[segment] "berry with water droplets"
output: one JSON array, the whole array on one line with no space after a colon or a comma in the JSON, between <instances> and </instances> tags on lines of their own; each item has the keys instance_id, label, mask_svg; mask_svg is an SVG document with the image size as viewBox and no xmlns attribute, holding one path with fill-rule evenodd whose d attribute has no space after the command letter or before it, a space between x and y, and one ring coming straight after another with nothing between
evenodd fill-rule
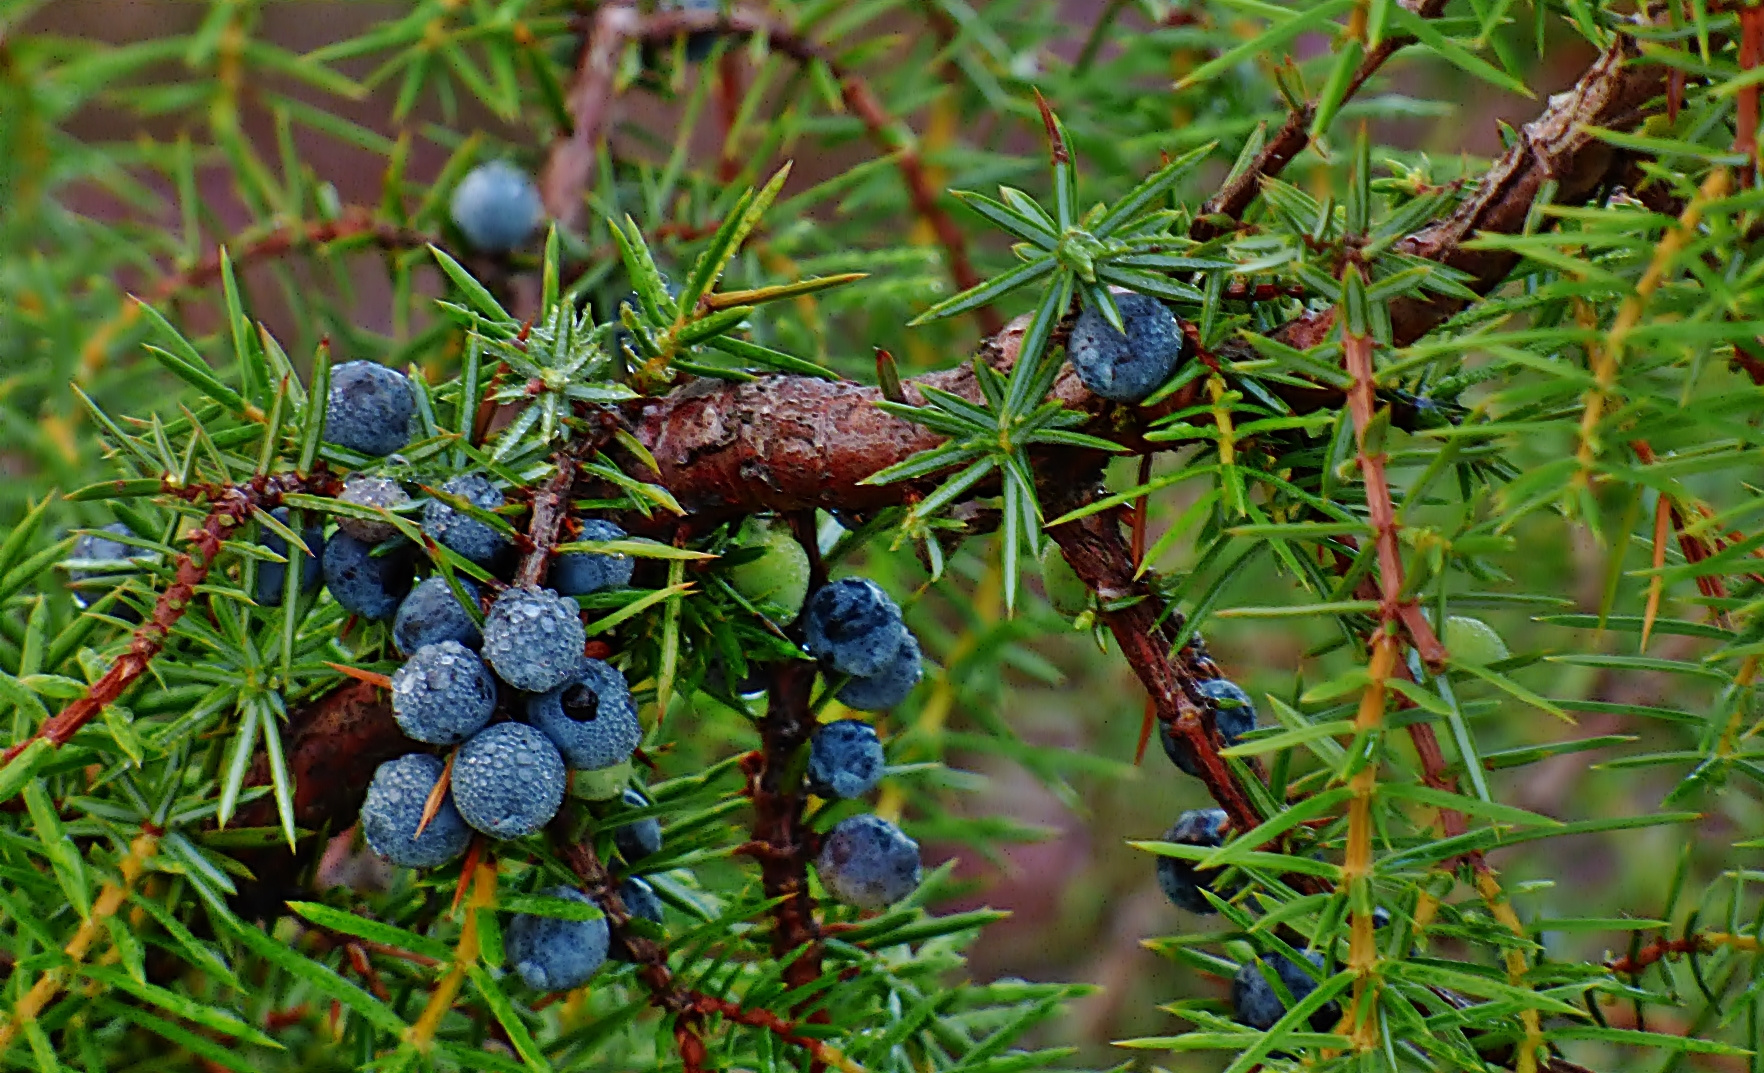
<instances>
[{"instance_id":1,"label":"berry with water droplets","mask_svg":"<svg viewBox=\"0 0 1764 1073\"><path fill-rule=\"evenodd\" d=\"M607 958L610 936L609 924L604 916L588 920L569 920L532 914L516 914L503 929L504 958L530 987L546 991L564 991L579 987L591 979ZM558 886L540 892L543 896L593 905L587 895L571 887Z\"/></svg>"},{"instance_id":2,"label":"berry with water droplets","mask_svg":"<svg viewBox=\"0 0 1764 1073\"><path fill-rule=\"evenodd\" d=\"M552 587L562 595L571 596L628 587L634 572L635 560L629 556L615 553L569 552L557 556L551 561L549 579ZM622 540L629 536L622 528L608 521L595 519L583 521L577 541L598 542Z\"/></svg>"},{"instance_id":3,"label":"berry with water droplets","mask_svg":"<svg viewBox=\"0 0 1764 1073\"><path fill-rule=\"evenodd\" d=\"M437 575L420 582L400 604L393 625L393 640L400 652L408 655L425 646L443 641L453 641L472 649L480 648L482 641L480 630L445 578ZM457 582L475 606L479 598L479 590L471 581L460 577Z\"/></svg>"},{"instance_id":4,"label":"berry with water droplets","mask_svg":"<svg viewBox=\"0 0 1764 1073\"><path fill-rule=\"evenodd\" d=\"M496 839L512 839L537 831L555 815L562 802L567 777L563 762L551 741L536 729L519 723L501 723L486 728L467 741L456 754L452 778L452 796L461 816L470 826Z\"/></svg>"},{"instance_id":5,"label":"berry with water droplets","mask_svg":"<svg viewBox=\"0 0 1764 1073\"><path fill-rule=\"evenodd\" d=\"M1099 309L1089 306L1080 314L1069 337L1067 356L1083 384L1098 396L1120 402L1136 402L1148 396L1170 378L1181 359L1186 342L1181 326L1172 312L1154 297L1120 292L1112 296L1126 330L1124 334L1112 326Z\"/></svg>"},{"instance_id":6,"label":"berry with water droplets","mask_svg":"<svg viewBox=\"0 0 1764 1073\"><path fill-rule=\"evenodd\" d=\"M598 659L580 657L577 669L563 684L545 693L526 698L527 720L555 744L569 767L579 770L600 770L627 760L643 739L636 706L623 676L612 666Z\"/></svg>"},{"instance_id":7,"label":"berry with water droplets","mask_svg":"<svg viewBox=\"0 0 1764 1073\"><path fill-rule=\"evenodd\" d=\"M487 725L495 710L496 682L479 657L456 641L446 640L419 648L391 678L392 705L396 721L410 739L443 746L463 742Z\"/></svg>"},{"instance_id":8,"label":"berry with water droplets","mask_svg":"<svg viewBox=\"0 0 1764 1073\"><path fill-rule=\"evenodd\" d=\"M808 598L803 614L804 637L809 653L841 675L866 676L880 672L894 661L908 635L899 607L878 584L864 577L845 577L825 585Z\"/></svg>"},{"instance_id":9,"label":"berry with water droplets","mask_svg":"<svg viewBox=\"0 0 1764 1073\"><path fill-rule=\"evenodd\" d=\"M422 528L424 533L465 558L481 565L491 565L509 546L507 539L496 528L438 499L432 499L424 505ZM505 503L504 494L485 475L473 473L454 476L441 486L441 492L460 497L483 511L493 511Z\"/></svg>"},{"instance_id":10,"label":"berry with water droplets","mask_svg":"<svg viewBox=\"0 0 1764 1073\"><path fill-rule=\"evenodd\" d=\"M347 480L337 501L357 506L393 510L410 501L410 497L398 482L385 477L353 476ZM398 535L398 528L386 520L371 520L342 515L337 515L338 528L359 540L377 544Z\"/></svg>"},{"instance_id":11,"label":"berry with water droplets","mask_svg":"<svg viewBox=\"0 0 1764 1073\"><path fill-rule=\"evenodd\" d=\"M831 799L846 799L860 797L874 788L882 776L885 764L884 751L873 726L860 720L839 720L819 727L812 735L807 773L809 789L817 795Z\"/></svg>"},{"instance_id":12,"label":"berry with water droplets","mask_svg":"<svg viewBox=\"0 0 1764 1073\"><path fill-rule=\"evenodd\" d=\"M893 824L874 815L862 814L845 818L825 836L816 864L822 884L839 901L862 909L879 910L900 901L916 890L921 878L919 845Z\"/></svg>"},{"instance_id":13,"label":"berry with water droplets","mask_svg":"<svg viewBox=\"0 0 1764 1073\"><path fill-rule=\"evenodd\" d=\"M851 709L862 711L881 711L892 707L907 699L922 677L922 654L916 639L909 631L892 661L876 674L849 678L837 694L839 701Z\"/></svg>"},{"instance_id":14,"label":"berry with water droplets","mask_svg":"<svg viewBox=\"0 0 1764 1073\"><path fill-rule=\"evenodd\" d=\"M545 693L564 685L581 667L586 638L577 603L550 590L508 589L499 596L487 616L483 630L485 658L501 679L518 689L533 693Z\"/></svg>"},{"instance_id":15,"label":"berry with water droplets","mask_svg":"<svg viewBox=\"0 0 1764 1073\"><path fill-rule=\"evenodd\" d=\"M443 772L443 760L428 754L414 753L380 764L370 784L359 816L364 837L371 850L398 866L418 868L437 867L464 853L472 835L451 799L445 794L438 810L419 836L417 832L427 802Z\"/></svg>"},{"instance_id":16,"label":"berry with water droplets","mask_svg":"<svg viewBox=\"0 0 1764 1073\"><path fill-rule=\"evenodd\" d=\"M331 370L324 430L325 440L369 456L385 456L404 447L409 439L409 426L416 407L414 390L404 374L370 361L353 361L336 366Z\"/></svg>"}]
</instances>

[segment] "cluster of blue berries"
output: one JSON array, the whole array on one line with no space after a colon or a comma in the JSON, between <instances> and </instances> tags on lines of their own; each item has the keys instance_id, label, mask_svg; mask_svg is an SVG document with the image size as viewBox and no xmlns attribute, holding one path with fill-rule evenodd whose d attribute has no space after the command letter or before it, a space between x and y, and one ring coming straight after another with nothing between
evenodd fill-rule
<instances>
[{"instance_id":1,"label":"cluster of blue berries","mask_svg":"<svg viewBox=\"0 0 1764 1073\"><path fill-rule=\"evenodd\" d=\"M918 642L905 625L899 607L878 584L864 577L845 577L823 586L809 597L802 613L803 636L809 654L819 661L828 679L842 682L837 695L842 704L857 710L878 711L902 703L922 678L922 656Z\"/></svg>"}]
</instances>

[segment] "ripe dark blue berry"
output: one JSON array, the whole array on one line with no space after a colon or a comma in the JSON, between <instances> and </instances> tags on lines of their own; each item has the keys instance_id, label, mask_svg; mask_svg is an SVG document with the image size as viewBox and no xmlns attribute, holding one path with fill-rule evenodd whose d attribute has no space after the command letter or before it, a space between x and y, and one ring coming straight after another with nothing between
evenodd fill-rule
<instances>
[{"instance_id":1,"label":"ripe dark blue berry","mask_svg":"<svg viewBox=\"0 0 1764 1073\"><path fill-rule=\"evenodd\" d=\"M836 695L841 703L854 710L867 711L881 711L892 707L907 699L922 677L922 654L915 637L909 631L892 661L876 674L850 678Z\"/></svg>"},{"instance_id":2,"label":"ripe dark blue berry","mask_svg":"<svg viewBox=\"0 0 1764 1073\"><path fill-rule=\"evenodd\" d=\"M578 668L563 684L545 693L526 698L527 720L554 743L568 766L578 770L596 770L610 767L629 758L641 741L642 733L635 702L622 675L606 662L578 655Z\"/></svg>"},{"instance_id":3,"label":"ripe dark blue berry","mask_svg":"<svg viewBox=\"0 0 1764 1073\"><path fill-rule=\"evenodd\" d=\"M409 494L395 481L386 477L356 476L346 481L344 489L337 497L339 502L366 507L394 509L410 501ZM370 520L338 515L338 527L357 539L371 543L379 543L398 535L398 530L392 523L382 520Z\"/></svg>"},{"instance_id":4,"label":"ripe dark blue berry","mask_svg":"<svg viewBox=\"0 0 1764 1073\"><path fill-rule=\"evenodd\" d=\"M332 597L347 610L367 618L381 620L393 618L399 605L409 590L414 570L406 547L399 546L377 556L372 554L376 546L356 539L339 530L325 544L323 559L323 576Z\"/></svg>"},{"instance_id":5,"label":"ripe dark blue berry","mask_svg":"<svg viewBox=\"0 0 1764 1073\"><path fill-rule=\"evenodd\" d=\"M525 172L507 161L497 160L480 165L468 172L455 188L450 203L452 220L473 248L485 253L503 253L521 246L532 236L544 219L544 208L537 188Z\"/></svg>"},{"instance_id":6,"label":"ripe dark blue berry","mask_svg":"<svg viewBox=\"0 0 1764 1073\"><path fill-rule=\"evenodd\" d=\"M451 799L445 796L439 809L419 837L416 833L426 804L444 769L443 760L427 754L414 753L380 764L371 782L359 817L368 847L398 866L421 868L439 866L465 852L471 833Z\"/></svg>"},{"instance_id":7,"label":"ripe dark blue berry","mask_svg":"<svg viewBox=\"0 0 1764 1073\"><path fill-rule=\"evenodd\" d=\"M1119 402L1138 402L1171 378L1182 356L1186 341L1180 325L1169 309L1156 299L1140 294L1123 293L1112 295L1127 332L1116 331L1097 308L1088 307L1078 316L1067 345L1067 356L1083 384L1097 395Z\"/></svg>"},{"instance_id":8,"label":"ripe dark blue berry","mask_svg":"<svg viewBox=\"0 0 1764 1073\"><path fill-rule=\"evenodd\" d=\"M629 587L636 563L631 557L620 554L573 552L557 556L551 563L549 579L551 585L558 593L568 596L581 595L603 590ZM625 539L628 535L622 528L611 522L596 519L583 522L578 541L612 541Z\"/></svg>"},{"instance_id":9,"label":"ripe dark blue berry","mask_svg":"<svg viewBox=\"0 0 1764 1073\"><path fill-rule=\"evenodd\" d=\"M816 864L823 885L838 901L863 909L878 910L901 900L918 887L921 878L919 845L893 824L874 815L861 814L844 819L825 836Z\"/></svg>"},{"instance_id":10,"label":"ripe dark blue berry","mask_svg":"<svg viewBox=\"0 0 1764 1073\"><path fill-rule=\"evenodd\" d=\"M518 723L501 723L485 728L457 751L452 777L452 796L463 820L474 828L497 839L512 839L537 831L555 815L562 802L567 777L561 757L548 738L534 728Z\"/></svg>"},{"instance_id":11,"label":"ripe dark blue berry","mask_svg":"<svg viewBox=\"0 0 1764 1073\"><path fill-rule=\"evenodd\" d=\"M1215 724L1226 746L1234 745L1256 726L1257 714L1250 696L1240 687L1227 679L1210 679L1197 683L1197 690L1211 702ZM1167 756L1182 772L1199 777L1200 766L1191 752L1188 742L1172 734L1167 725L1159 723L1160 738Z\"/></svg>"},{"instance_id":12,"label":"ripe dark blue berry","mask_svg":"<svg viewBox=\"0 0 1764 1073\"><path fill-rule=\"evenodd\" d=\"M828 799L844 799L860 797L874 788L882 776L885 764L884 752L873 725L859 720L840 720L820 726L812 736L807 774L809 787L813 793Z\"/></svg>"},{"instance_id":13,"label":"ripe dark blue berry","mask_svg":"<svg viewBox=\"0 0 1764 1073\"><path fill-rule=\"evenodd\" d=\"M803 614L804 636L809 653L840 674L863 676L877 674L893 662L909 635L897 605L879 585L864 577L845 577L825 585L808 598Z\"/></svg>"},{"instance_id":14,"label":"ripe dark blue berry","mask_svg":"<svg viewBox=\"0 0 1764 1073\"><path fill-rule=\"evenodd\" d=\"M581 666L586 639L577 603L550 590L508 589L497 598L485 620L484 631L484 657L502 680L525 692L544 693L566 684Z\"/></svg>"},{"instance_id":15,"label":"ripe dark blue berry","mask_svg":"<svg viewBox=\"0 0 1764 1073\"><path fill-rule=\"evenodd\" d=\"M144 554L141 550L125 543L92 533L84 533L77 538L66 562L69 581L75 584L73 598L78 606L84 608L91 602L79 588L78 583L103 579L114 583L135 569L130 557ZM131 534L132 530L124 523L119 521L105 525L101 531L119 534Z\"/></svg>"},{"instance_id":16,"label":"ripe dark blue berry","mask_svg":"<svg viewBox=\"0 0 1764 1073\"><path fill-rule=\"evenodd\" d=\"M659 852L663 844L663 837L659 820L654 816L625 824L614 829L614 843L626 863L631 864ZM623 792L621 800L627 808L638 809L648 808L649 804L637 791L628 788Z\"/></svg>"},{"instance_id":17,"label":"ripe dark blue berry","mask_svg":"<svg viewBox=\"0 0 1764 1073\"><path fill-rule=\"evenodd\" d=\"M620 898L632 918L645 920L658 925L663 924L663 905L648 882L636 877L628 877L621 882L618 888ZM629 947L620 936L614 934L611 939L608 957L613 960L628 962L634 960Z\"/></svg>"},{"instance_id":18,"label":"ripe dark blue berry","mask_svg":"<svg viewBox=\"0 0 1764 1073\"><path fill-rule=\"evenodd\" d=\"M1198 914L1210 914L1217 911L1201 892L1212 889L1213 873L1199 873L1192 860L1159 856L1157 860L1157 877L1161 889L1176 906ZM1223 845L1228 821L1226 813L1219 809L1198 809L1184 812L1164 835L1162 841L1186 845L1216 848Z\"/></svg>"},{"instance_id":19,"label":"ripe dark blue berry","mask_svg":"<svg viewBox=\"0 0 1764 1073\"><path fill-rule=\"evenodd\" d=\"M1251 960L1240 967L1232 982L1231 997L1234 1018L1240 1023L1262 1031L1271 1029L1289 1009L1256 962ZM1269 954L1262 962L1276 974L1295 1004L1301 1002L1316 989L1317 983L1305 970L1281 954ZM1331 1032L1341 1017L1341 1007L1332 1000L1319 1008L1308 1019L1311 1030L1318 1032ZM1305 951L1304 956L1320 971L1324 960L1315 951Z\"/></svg>"},{"instance_id":20,"label":"ripe dark blue berry","mask_svg":"<svg viewBox=\"0 0 1764 1073\"><path fill-rule=\"evenodd\" d=\"M392 630L394 642L401 653L409 655L425 646L443 641L453 641L472 649L480 648L482 641L480 630L445 578L437 575L420 582L399 605ZM479 597L479 590L472 582L462 577L457 580L468 597L475 604Z\"/></svg>"},{"instance_id":21,"label":"ripe dark blue berry","mask_svg":"<svg viewBox=\"0 0 1764 1073\"><path fill-rule=\"evenodd\" d=\"M396 721L407 736L415 740L433 744L449 745L463 742L481 730L494 714L497 683L478 655L451 639L420 647L391 678L392 705Z\"/></svg>"},{"instance_id":22,"label":"ripe dark blue berry","mask_svg":"<svg viewBox=\"0 0 1764 1073\"><path fill-rule=\"evenodd\" d=\"M464 557L481 565L492 564L508 548L508 541L496 528L437 499L433 499L424 505L422 529L427 535ZM473 473L455 476L441 485L441 491L464 499L481 510L492 511L505 503L504 494L485 475Z\"/></svg>"},{"instance_id":23,"label":"ripe dark blue berry","mask_svg":"<svg viewBox=\"0 0 1764 1073\"><path fill-rule=\"evenodd\" d=\"M516 914L502 931L505 959L529 986L539 990L560 991L573 989L587 982L607 959L610 934L605 916L582 922L528 914ZM592 905L587 896L574 888L559 886L539 892L544 896Z\"/></svg>"},{"instance_id":24,"label":"ripe dark blue berry","mask_svg":"<svg viewBox=\"0 0 1764 1073\"><path fill-rule=\"evenodd\" d=\"M307 592L315 590L320 584L322 573L320 556L324 548L323 525L314 524L306 527L302 533L302 540L311 554L304 554L297 549L291 550L284 538L265 527L260 534L260 544L268 550L292 560L298 558L301 564L301 590ZM280 606L283 597L287 571L287 563L258 562L254 595L258 603L268 606ZM289 516L288 508L279 508L271 513L282 524L287 525Z\"/></svg>"},{"instance_id":25,"label":"ripe dark blue berry","mask_svg":"<svg viewBox=\"0 0 1764 1073\"><path fill-rule=\"evenodd\" d=\"M336 366L331 370L325 424L325 440L367 455L383 456L403 448L409 440L409 425L415 410L415 396L409 380L404 374L370 361L353 361Z\"/></svg>"}]
</instances>

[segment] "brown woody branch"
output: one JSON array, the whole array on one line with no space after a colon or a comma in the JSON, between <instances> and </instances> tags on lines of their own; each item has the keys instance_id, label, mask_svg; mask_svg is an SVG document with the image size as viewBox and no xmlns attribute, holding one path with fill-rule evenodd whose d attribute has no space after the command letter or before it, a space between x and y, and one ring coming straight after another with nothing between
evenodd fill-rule
<instances>
[{"instance_id":1,"label":"brown woody branch","mask_svg":"<svg viewBox=\"0 0 1764 1073\"><path fill-rule=\"evenodd\" d=\"M962 291L982 282L968 256L965 236L941 203L909 128L890 115L863 77L843 67L831 53L791 29L741 7L730 11L670 10L645 15L631 6L611 2L598 8L591 21L567 101L574 127L553 144L539 184L547 211L564 227L578 226L584 209L584 194L593 179L598 143L607 126L616 91L616 76L623 51L631 42L664 42L683 34L707 32L731 36L764 38L772 48L804 64L823 64L839 87L845 106L863 122L868 136L881 152L892 154L916 214L933 230L943 250L953 282ZM992 306L981 306L975 313L985 333L996 333L1003 320Z\"/></svg>"}]
</instances>

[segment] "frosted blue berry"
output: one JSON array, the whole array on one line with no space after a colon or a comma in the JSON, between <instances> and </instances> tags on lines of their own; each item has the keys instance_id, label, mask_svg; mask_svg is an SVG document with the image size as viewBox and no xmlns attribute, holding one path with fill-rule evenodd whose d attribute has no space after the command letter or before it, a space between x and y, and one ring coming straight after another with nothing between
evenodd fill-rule
<instances>
[{"instance_id":1,"label":"frosted blue berry","mask_svg":"<svg viewBox=\"0 0 1764 1073\"><path fill-rule=\"evenodd\" d=\"M555 815L563 799L567 773L556 749L542 733L522 723L501 723L483 729L457 751L452 777L453 799L466 824L497 839L517 838L538 830Z\"/></svg>"},{"instance_id":2,"label":"frosted blue berry","mask_svg":"<svg viewBox=\"0 0 1764 1073\"><path fill-rule=\"evenodd\" d=\"M1240 966L1232 982L1231 997L1234 1020L1263 1032L1271 1029L1289 1009L1254 960ZM1295 1003L1301 1002L1317 988L1317 982L1304 969L1281 954L1270 954L1262 962L1274 972ZM1309 1016L1309 1026L1315 1032L1331 1032L1341 1018L1340 1005L1331 1000ZM1314 951L1305 951L1304 956L1320 971L1324 960Z\"/></svg>"},{"instance_id":3,"label":"frosted blue berry","mask_svg":"<svg viewBox=\"0 0 1764 1073\"><path fill-rule=\"evenodd\" d=\"M486 253L503 253L521 246L533 235L544 219L544 209L539 192L529 176L518 167L506 161L496 160L474 167L456 186L450 202L452 220L473 248Z\"/></svg>"},{"instance_id":4,"label":"frosted blue berry","mask_svg":"<svg viewBox=\"0 0 1764 1073\"><path fill-rule=\"evenodd\" d=\"M323 575L332 597L347 610L367 618L381 620L393 618L399 605L409 590L414 570L406 548L396 547L379 556L372 555L376 546L356 539L339 530L324 544Z\"/></svg>"},{"instance_id":5,"label":"frosted blue berry","mask_svg":"<svg viewBox=\"0 0 1764 1073\"><path fill-rule=\"evenodd\" d=\"M867 711L882 711L903 702L920 681L922 674L922 654L915 637L909 631L891 663L874 675L854 677L848 680L837 695L841 703L854 710Z\"/></svg>"},{"instance_id":6,"label":"frosted blue berry","mask_svg":"<svg viewBox=\"0 0 1764 1073\"><path fill-rule=\"evenodd\" d=\"M370 456L383 456L403 448L409 440L409 425L415 410L415 396L409 380L404 374L370 361L353 361L336 366L331 370L325 424L325 440Z\"/></svg>"},{"instance_id":7,"label":"frosted blue berry","mask_svg":"<svg viewBox=\"0 0 1764 1073\"><path fill-rule=\"evenodd\" d=\"M816 864L823 885L838 901L863 909L878 910L901 900L918 887L921 878L919 845L893 824L874 815L862 814L844 819L826 835Z\"/></svg>"},{"instance_id":8,"label":"frosted blue berry","mask_svg":"<svg viewBox=\"0 0 1764 1073\"><path fill-rule=\"evenodd\" d=\"M526 699L527 720L553 742L569 767L579 770L598 770L616 765L629 758L641 741L642 733L635 702L621 673L601 660L579 656L581 646L577 645L578 668L562 685Z\"/></svg>"},{"instance_id":9,"label":"frosted blue berry","mask_svg":"<svg viewBox=\"0 0 1764 1073\"><path fill-rule=\"evenodd\" d=\"M344 488L337 498L339 502L360 506L392 510L408 502L411 498L398 482L385 477L355 476L347 480ZM379 543L398 535L398 528L388 521L362 519L338 514L338 527L360 541Z\"/></svg>"},{"instance_id":10,"label":"frosted blue berry","mask_svg":"<svg viewBox=\"0 0 1764 1073\"><path fill-rule=\"evenodd\" d=\"M499 531L487 523L472 517L437 499L432 499L424 505L422 529L427 535L464 557L481 565L490 564L508 548L508 541ZM441 491L464 499L482 510L492 511L504 504L504 495L485 475L473 473L455 476L441 485Z\"/></svg>"},{"instance_id":11,"label":"frosted blue berry","mask_svg":"<svg viewBox=\"0 0 1764 1073\"><path fill-rule=\"evenodd\" d=\"M75 584L73 598L77 605L84 609L90 602L77 584L103 579L114 583L136 568L130 557L143 554L141 550L122 542L93 533L82 533L76 540L65 563L69 581ZM106 524L100 532L131 534L132 530L122 521Z\"/></svg>"},{"instance_id":12,"label":"frosted blue berry","mask_svg":"<svg viewBox=\"0 0 1764 1073\"><path fill-rule=\"evenodd\" d=\"M1112 295L1127 332L1117 331L1095 307L1087 307L1076 320L1067 345L1067 356L1083 384L1097 395L1119 402L1136 402L1148 396L1170 378L1181 359L1186 341L1180 325L1171 311L1159 301L1146 295L1126 293Z\"/></svg>"},{"instance_id":13,"label":"frosted blue berry","mask_svg":"<svg viewBox=\"0 0 1764 1073\"><path fill-rule=\"evenodd\" d=\"M426 804L445 767L442 759L426 754L414 753L380 764L370 784L359 816L364 837L370 849L399 866L421 868L440 866L465 852L471 833L451 799L444 797L439 809L420 835L416 834Z\"/></svg>"},{"instance_id":14,"label":"frosted blue berry","mask_svg":"<svg viewBox=\"0 0 1764 1073\"><path fill-rule=\"evenodd\" d=\"M885 763L884 753L875 730L870 724L859 720L840 720L820 726L812 736L807 774L809 789L820 797L844 799L860 797L874 788L882 776Z\"/></svg>"},{"instance_id":15,"label":"frosted blue berry","mask_svg":"<svg viewBox=\"0 0 1764 1073\"><path fill-rule=\"evenodd\" d=\"M1227 679L1210 679L1197 683L1197 691L1209 700L1214 713L1214 721L1226 747L1234 745L1256 726L1257 714L1250 696L1240 687ZM1187 741L1172 734L1168 726L1160 723L1160 738L1167 756L1182 772L1199 777L1200 767Z\"/></svg>"},{"instance_id":16,"label":"frosted blue berry","mask_svg":"<svg viewBox=\"0 0 1764 1073\"><path fill-rule=\"evenodd\" d=\"M298 558L301 564L301 590L307 592L315 590L320 584L322 573L320 556L324 548L323 525L314 524L306 527L301 535L303 542L312 554L304 554L297 550L291 550L286 540L266 527L261 530L259 543L268 550L292 560ZM280 606L283 597L287 570L287 563L258 562L256 575L255 596L257 603L268 606ZM273 517L284 525L288 525L289 511L285 507L272 512Z\"/></svg>"},{"instance_id":17,"label":"frosted blue berry","mask_svg":"<svg viewBox=\"0 0 1764 1073\"><path fill-rule=\"evenodd\" d=\"M473 649L480 647L482 640L479 628L444 577L437 575L420 582L400 604L393 625L393 640L400 652L408 655L425 646L443 641L454 641ZM460 586L474 605L479 598L479 590L470 580L458 578Z\"/></svg>"},{"instance_id":18,"label":"frosted blue berry","mask_svg":"<svg viewBox=\"0 0 1764 1073\"><path fill-rule=\"evenodd\" d=\"M577 603L550 590L507 589L492 606L483 628L485 658L503 681L525 692L544 693L565 685L581 666L586 639Z\"/></svg>"},{"instance_id":19,"label":"frosted blue berry","mask_svg":"<svg viewBox=\"0 0 1764 1073\"><path fill-rule=\"evenodd\" d=\"M529 986L544 991L571 990L587 982L607 959L610 931L605 916L579 921L517 913L503 929L503 945L506 960ZM593 904L587 896L574 888L559 886L539 892L544 896L588 904Z\"/></svg>"},{"instance_id":20,"label":"frosted blue berry","mask_svg":"<svg viewBox=\"0 0 1764 1073\"><path fill-rule=\"evenodd\" d=\"M621 554L574 552L557 556L551 563L549 581L556 591L565 596L581 595L604 590L628 587L634 573L635 559ZM620 526L604 520L589 520L582 523L579 541L612 541L625 539L628 535Z\"/></svg>"},{"instance_id":21,"label":"frosted blue berry","mask_svg":"<svg viewBox=\"0 0 1764 1073\"><path fill-rule=\"evenodd\" d=\"M633 918L645 920L658 925L663 924L663 906L652 887L642 879L635 877L628 877L619 884L618 893L626 909ZM629 947L620 935L614 934L609 945L609 959L627 962L634 960Z\"/></svg>"},{"instance_id":22,"label":"frosted blue berry","mask_svg":"<svg viewBox=\"0 0 1764 1073\"><path fill-rule=\"evenodd\" d=\"M663 841L660 823L656 817L648 817L617 827L613 833L615 846L627 864L633 864L660 851ZM641 809L649 807L649 803L636 790L626 789L621 797L626 808Z\"/></svg>"},{"instance_id":23,"label":"frosted blue berry","mask_svg":"<svg viewBox=\"0 0 1764 1073\"><path fill-rule=\"evenodd\" d=\"M1157 860L1157 877L1160 887L1173 904L1196 914L1210 914L1217 911L1200 891L1212 889L1213 872L1200 873L1192 860L1159 856ZM1164 835L1162 841L1186 845L1216 848L1223 845L1228 819L1225 811L1217 809L1198 809L1184 812Z\"/></svg>"},{"instance_id":24,"label":"frosted blue berry","mask_svg":"<svg viewBox=\"0 0 1764 1073\"><path fill-rule=\"evenodd\" d=\"M865 676L876 674L891 664L909 635L897 605L879 585L864 577L845 577L825 585L810 596L803 611L804 636L809 653L842 675Z\"/></svg>"},{"instance_id":25,"label":"frosted blue berry","mask_svg":"<svg viewBox=\"0 0 1764 1073\"><path fill-rule=\"evenodd\" d=\"M392 705L396 721L409 738L427 743L445 745L461 743L482 729L494 714L496 698L496 681L478 656L454 640L446 640L419 648L391 678Z\"/></svg>"}]
</instances>

